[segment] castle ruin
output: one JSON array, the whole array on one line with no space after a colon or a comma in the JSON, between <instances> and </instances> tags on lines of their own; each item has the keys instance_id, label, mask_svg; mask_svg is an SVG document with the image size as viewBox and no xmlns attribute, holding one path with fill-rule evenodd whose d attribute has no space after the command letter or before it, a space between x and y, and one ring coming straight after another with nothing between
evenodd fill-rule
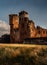
<instances>
[{"instance_id":1,"label":"castle ruin","mask_svg":"<svg viewBox=\"0 0 47 65\"><path fill-rule=\"evenodd\" d=\"M25 11L22 11L18 14L20 15L14 14L10 14L9 17L10 31L10 39L12 43L21 42L25 41L23 40L27 38L32 38L43 37L47 37L47 29L43 29L43 28L39 26L35 27L35 23L31 20L29 20L28 15L29 14Z\"/></svg>"}]
</instances>

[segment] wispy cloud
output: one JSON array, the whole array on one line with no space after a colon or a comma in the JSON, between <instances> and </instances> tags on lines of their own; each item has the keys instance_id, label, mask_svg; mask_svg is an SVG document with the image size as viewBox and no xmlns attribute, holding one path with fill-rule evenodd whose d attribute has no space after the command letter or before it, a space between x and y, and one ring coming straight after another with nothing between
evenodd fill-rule
<instances>
[{"instance_id":1,"label":"wispy cloud","mask_svg":"<svg viewBox=\"0 0 47 65\"><path fill-rule=\"evenodd\" d=\"M4 34L9 34L10 32L10 28L9 24L4 21L0 20L0 36Z\"/></svg>"}]
</instances>

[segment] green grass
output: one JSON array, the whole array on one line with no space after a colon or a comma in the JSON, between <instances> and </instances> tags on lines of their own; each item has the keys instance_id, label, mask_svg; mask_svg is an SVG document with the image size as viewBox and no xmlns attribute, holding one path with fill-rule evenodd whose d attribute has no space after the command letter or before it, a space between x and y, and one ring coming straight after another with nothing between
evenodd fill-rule
<instances>
[{"instance_id":1,"label":"green grass","mask_svg":"<svg viewBox=\"0 0 47 65\"><path fill-rule=\"evenodd\" d=\"M0 47L0 65L47 65L47 47L46 46L42 46L40 47L41 46L36 47L38 46L30 47L13 47L7 46L9 47L6 46L4 47Z\"/></svg>"}]
</instances>

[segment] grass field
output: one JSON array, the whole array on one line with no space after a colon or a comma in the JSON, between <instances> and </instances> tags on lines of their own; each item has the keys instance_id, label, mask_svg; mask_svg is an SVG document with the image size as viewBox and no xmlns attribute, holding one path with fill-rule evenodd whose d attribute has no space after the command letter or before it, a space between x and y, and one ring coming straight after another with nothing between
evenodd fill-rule
<instances>
[{"instance_id":1,"label":"grass field","mask_svg":"<svg viewBox=\"0 0 47 65\"><path fill-rule=\"evenodd\" d=\"M47 45L33 45L19 44L0 44L0 65L47 65Z\"/></svg>"}]
</instances>

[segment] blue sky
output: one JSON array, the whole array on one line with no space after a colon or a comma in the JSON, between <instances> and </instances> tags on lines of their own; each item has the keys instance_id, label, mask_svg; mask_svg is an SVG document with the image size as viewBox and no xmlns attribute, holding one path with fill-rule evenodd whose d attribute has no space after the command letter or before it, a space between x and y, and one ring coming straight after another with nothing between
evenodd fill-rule
<instances>
[{"instance_id":1,"label":"blue sky","mask_svg":"<svg viewBox=\"0 0 47 65\"><path fill-rule=\"evenodd\" d=\"M7 21L5 22L9 23L9 16L7 15L12 14L17 14L22 10L24 10L28 12L29 14L29 19L32 19L35 23L35 25L39 25L44 28L47 28L47 0L0 0L0 20Z\"/></svg>"}]
</instances>

